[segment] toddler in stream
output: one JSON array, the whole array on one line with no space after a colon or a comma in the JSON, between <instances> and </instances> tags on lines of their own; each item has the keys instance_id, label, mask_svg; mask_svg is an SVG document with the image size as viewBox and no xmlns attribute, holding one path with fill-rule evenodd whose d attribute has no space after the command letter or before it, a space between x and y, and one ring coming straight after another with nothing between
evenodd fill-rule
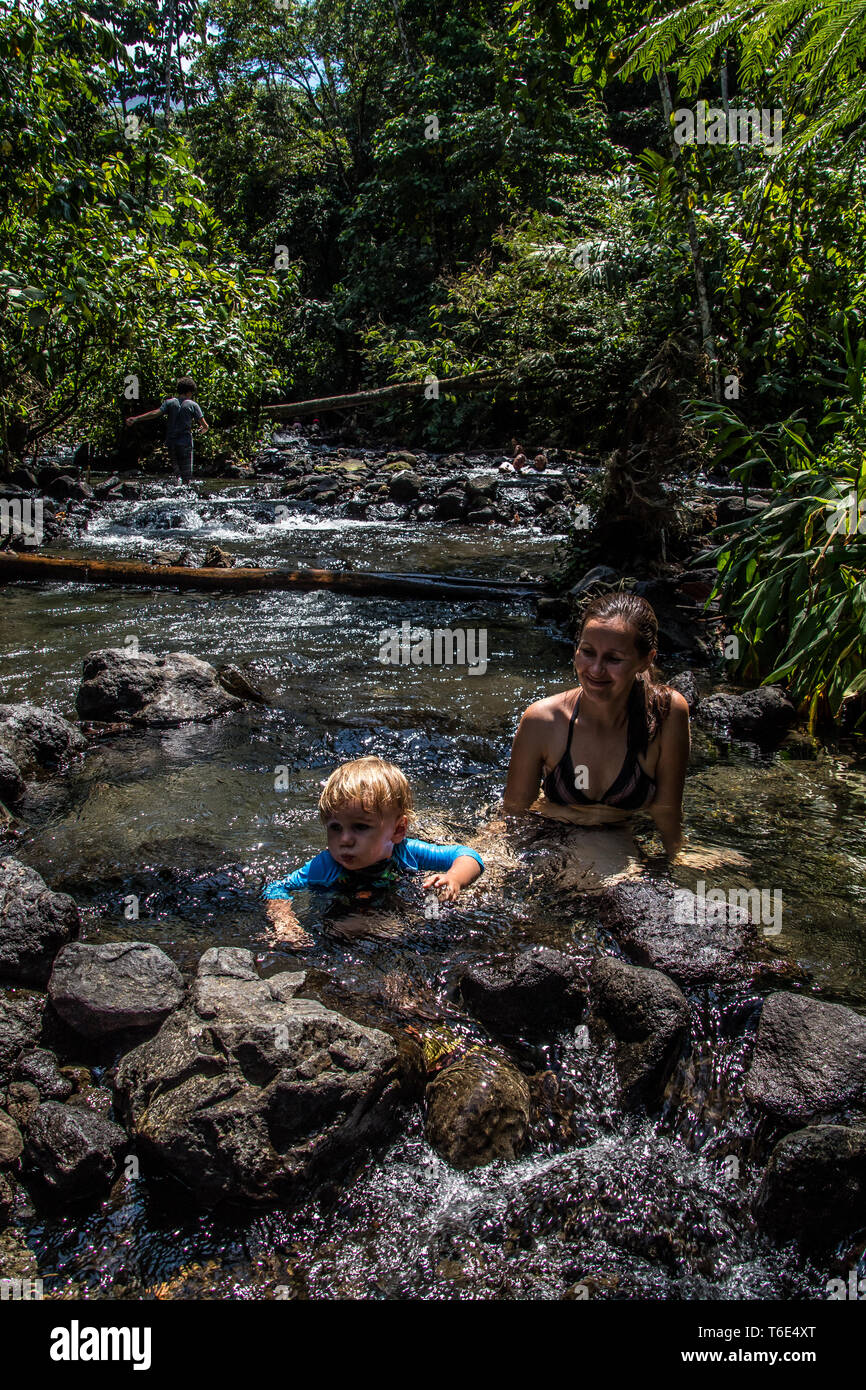
<instances>
[{"instance_id":1,"label":"toddler in stream","mask_svg":"<svg viewBox=\"0 0 866 1390\"><path fill-rule=\"evenodd\" d=\"M292 907L292 894L299 889L330 889L360 906L372 897L374 890L394 881L402 873L427 872L422 887L435 892L442 901L452 900L483 872L484 864L477 852L463 845L438 845L406 837L412 812L412 794L406 777L396 766L372 755L343 764L329 776L319 800L319 814L326 828L328 848L284 879L267 884L263 891L275 940L297 947L312 945L312 938L300 925Z\"/></svg>"}]
</instances>

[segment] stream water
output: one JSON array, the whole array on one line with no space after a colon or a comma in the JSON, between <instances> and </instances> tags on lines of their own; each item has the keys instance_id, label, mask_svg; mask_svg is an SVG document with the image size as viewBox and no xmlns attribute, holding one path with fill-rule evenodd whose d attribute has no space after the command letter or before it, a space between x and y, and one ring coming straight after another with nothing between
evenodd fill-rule
<instances>
[{"instance_id":1,"label":"stream water","mask_svg":"<svg viewBox=\"0 0 866 1390\"><path fill-rule=\"evenodd\" d=\"M29 825L8 849L78 900L87 940L145 939L160 945L185 969L211 944L252 947L264 972L304 966L310 991L361 1021L396 1028L438 1016L468 1037L484 1036L455 1002L455 983L466 964L532 941L567 949L599 943L591 901L562 890L530 851L526 871L492 875L461 903L428 920L418 889L404 892L399 937L345 940L312 926L316 944L301 957L266 945L259 888L323 847L315 809L320 783L338 762L372 751L399 763L413 785L422 836L471 840L501 796L511 736L526 704L570 683L570 646L538 622L530 603L467 605L308 593L214 594L13 585L0 591L0 700L47 704L70 717L85 652L135 639L141 651L187 651L210 662L238 664L271 701L214 723L112 737L95 746L72 771L65 790L45 782L28 805ZM835 1265L818 1266L759 1237L747 1212L758 1170L749 1163L737 1083L749 1060L756 1001L746 994L705 992L693 1000L698 1031L693 1065L679 1069L659 1120L620 1116L610 1107L611 1061L568 1036L518 1047L515 1060L528 1072L552 1071L563 1115L538 1127L526 1157L465 1174L450 1170L425 1143L420 1107L409 1113L403 1133L345 1189L320 1192L292 1211L200 1211L166 1179L121 1179L99 1209L31 1209L23 1224L49 1291L60 1297L560 1298L582 1285L596 1298L821 1298ZM751 883L782 891L785 919L777 950L801 964L820 995L866 1010L866 945L859 927L866 887L862 834L866 769L849 748L824 749L796 735L771 755L696 732L684 808L691 845L729 866L713 874L717 886ZM155 483L141 502L112 503L96 513L77 544L80 552L128 556L213 543L258 563L511 575L544 573L556 540L519 524L509 530L275 515L275 504L240 486L205 494ZM382 634L408 619L416 628L485 628L487 672L381 664ZM139 898L139 920L123 916L129 894ZM676 873L683 886L695 887L695 868ZM638 844L649 843L648 824L638 823Z\"/></svg>"}]
</instances>

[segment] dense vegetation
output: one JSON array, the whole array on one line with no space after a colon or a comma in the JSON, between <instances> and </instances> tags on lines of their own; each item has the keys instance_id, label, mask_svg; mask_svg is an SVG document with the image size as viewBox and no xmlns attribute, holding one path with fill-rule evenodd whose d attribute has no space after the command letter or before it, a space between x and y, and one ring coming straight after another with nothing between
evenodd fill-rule
<instances>
[{"instance_id":1,"label":"dense vegetation","mask_svg":"<svg viewBox=\"0 0 866 1390\"><path fill-rule=\"evenodd\" d=\"M507 438L513 432L603 451L611 463L599 500L597 542L613 544L612 522L641 499L649 517L667 476L723 455L745 483L772 485L779 502L745 522L715 557L749 674L785 676L818 717L863 684L866 522L863 138L866 2L854 0L701 0L687 4L554 0L142 0L110 4L0 0L0 427L5 465L63 426L109 445L130 399L152 405L181 370L193 373L213 421L212 449L253 445L262 401L342 391L417 376L499 371L500 385L470 395L413 403L377 416L374 427L438 447ZM729 110L781 112L781 139L720 142ZM702 100L707 143L678 143L673 133Z\"/></svg>"}]
</instances>

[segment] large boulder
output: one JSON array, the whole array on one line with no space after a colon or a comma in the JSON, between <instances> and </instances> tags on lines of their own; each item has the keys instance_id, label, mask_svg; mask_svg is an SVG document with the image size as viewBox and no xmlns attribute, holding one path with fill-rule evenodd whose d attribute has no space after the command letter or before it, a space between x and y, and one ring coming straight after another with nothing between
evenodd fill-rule
<instances>
[{"instance_id":1,"label":"large boulder","mask_svg":"<svg viewBox=\"0 0 866 1390\"><path fill-rule=\"evenodd\" d=\"M127 1138L120 1126L91 1110L48 1101L38 1106L29 1119L26 1135L25 1159L50 1190L65 1196L93 1196L105 1191L111 1185L121 1156L127 1147Z\"/></svg>"},{"instance_id":2,"label":"large boulder","mask_svg":"<svg viewBox=\"0 0 866 1390\"><path fill-rule=\"evenodd\" d=\"M817 1118L839 1118L866 1113L866 1018L841 1005L826 1003L804 995L778 992L770 995L763 1004L752 1062L744 1082L743 1095L750 1103L786 1126L802 1126Z\"/></svg>"},{"instance_id":3,"label":"large boulder","mask_svg":"<svg viewBox=\"0 0 866 1390\"><path fill-rule=\"evenodd\" d=\"M626 1108L658 1102L689 1033L691 1015L688 1003L681 990L671 979L656 971L631 965L614 957L603 957L594 962L591 987L592 1013L608 1026L616 1038L614 1062L621 1088L620 1103Z\"/></svg>"},{"instance_id":4,"label":"large boulder","mask_svg":"<svg viewBox=\"0 0 866 1390\"><path fill-rule=\"evenodd\" d=\"M572 957L546 947L535 947L506 962L473 966L460 980L460 990L466 1005L485 1026L507 1033L529 1031L535 1034L554 1031L559 1027L582 1017L586 1002L587 962L580 957Z\"/></svg>"},{"instance_id":5,"label":"large boulder","mask_svg":"<svg viewBox=\"0 0 866 1390\"><path fill-rule=\"evenodd\" d=\"M216 670L209 664L185 653L170 653L166 657L144 652L134 656L125 650L115 648L91 652L84 660L82 682L76 697L76 708L81 718L106 721L121 719L147 725L170 726L193 720L206 721L241 707L243 701L225 690L220 683Z\"/></svg>"},{"instance_id":6,"label":"large boulder","mask_svg":"<svg viewBox=\"0 0 866 1390\"><path fill-rule=\"evenodd\" d=\"M782 689L775 686L765 686L740 694L714 694L699 700L696 716L700 722L728 731L732 736L746 740L765 740L783 736L796 717L795 706Z\"/></svg>"},{"instance_id":7,"label":"large boulder","mask_svg":"<svg viewBox=\"0 0 866 1390\"><path fill-rule=\"evenodd\" d=\"M700 899L684 890L677 890L667 881L656 882L645 879L631 879L613 885L598 896L601 920L620 946L637 963L663 972L685 989L707 984L725 985L749 982L774 982L795 972L785 963L770 956L759 928L748 919L748 913L726 904L703 911L694 909ZM693 921L685 908L691 899Z\"/></svg>"},{"instance_id":8,"label":"large boulder","mask_svg":"<svg viewBox=\"0 0 866 1390\"><path fill-rule=\"evenodd\" d=\"M18 1059L25 1050L35 1047L40 1037L45 1003L44 996L17 991L13 995L0 990L0 1088L4 1088L14 1074Z\"/></svg>"},{"instance_id":9,"label":"large boulder","mask_svg":"<svg viewBox=\"0 0 866 1390\"><path fill-rule=\"evenodd\" d=\"M184 986L180 971L158 946L143 942L119 942L96 945L76 942L64 948L56 958L48 987L49 996L58 1015L76 1031L88 1037L99 1037L122 1030L157 1026L183 1002Z\"/></svg>"},{"instance_id":10,"label":"large boulder","mask_svg":"<svg viewBox=\"0 0 866 1390\"><path fill-rule=\"evenodd\" d=\"M413 1066L387 1034L357 1024L313 1000L294 998L304 974L284 973L263 981L257 976L250 950L216 947L202 957L189 1005L168 1018L155 1036L121 1059L115 1078L115 1094L143 1153L190 1187L205 1204L232 1197L271 1202L293 1196L305 1182L362 1161L370 1144L384 1139L392 1131L400 1103L407 1094Z\"/></svg>"},{"instance_id":11,"label":"large boulder","mask_svg":"<svg viewBox=\"0 0 866 1390\"><path fill-rule=\"evenodd\" d=\"M427 1087L427 1113L425 1132L429 1143L453 1168L467 1170L487 1164L499 1158L513 1159L520 1153L528 1135L531 1099L528 1082L513 1065L502 1058L476 1047L444 1068Z\"/></svg>"},{"instance_id":12,"label":"large boulder","mask_svg":"<svg viewBox=\"0 0 866 1390\"><path fill-rule=\"evenodd\" d=\"M801 1238L810 1244L831 1245L866 1225L866 1129L829 1125L809 1127L786 1135L775 1146L754 1199L753 1210L758 1223L783 1239Z\"/></svg>"},{"instance_id":13,"label":"large boulder","mask_svg":"<svg viewBox=\"0 0 866 1390\"><path fill-rule=\"evenodd\" d=\"M77 935L80 923L77 907L70 896L51 891L36 871L11 858L0 859L0 979L43 986L47 983L54 958L60 948Z\"/></svg>"}]
</instances>

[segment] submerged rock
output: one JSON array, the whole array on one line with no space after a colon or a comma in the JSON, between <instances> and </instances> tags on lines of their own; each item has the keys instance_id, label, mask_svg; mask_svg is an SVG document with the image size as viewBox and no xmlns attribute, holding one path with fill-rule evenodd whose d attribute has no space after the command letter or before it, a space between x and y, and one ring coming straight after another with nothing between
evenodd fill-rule
<instances>
[{"instance_id":1,"label":"submerged rock","mask_svg":"<svg viewBox=\"0 0 866 1390\"><path fill-rule=\"evenodd\" d=\"M295 1195L305 1182L363 1160L369 1146L391 1133L400 1106L408 1091L411 1067L389 1035L357 1024L317 1002L293 997L305 976L289 972L263 980L257 976L251 951L222 947L202 956L190 1004L165 1020L158 1034L122 1058L116 1073L115 1094L145 1154L191 1187L205 1204L229 1197L271 1201Z\"/></svg>"},{"instance_id":2,"label":"submerged rock","mask_svg":"<svg viewBox=\"0 0 866 1390\"><path fill-rule=\"evenodd\" d=\"M753 1210L758 1223L785 1240L799 1237L811 1244L831 1245L847 1234L856 1232L866 1224L866 1128L855 1129L836 1125L807 1127L785 1136L776 1144L754 1199Z\"/></svg>"},{"instance_id":3,"label":"submerged rock","mask_svg":"<svg viewBox=\"0 0 866 1390\"><path fill-rule=\"evenodd\" d=\"M70 1196L97 1195L110 1186L127 1143L126 1135L118 1125L88 1109L48 1101L39 1105L31 1116L27 1126L25 1151L28 1164L35 1169L46 1186L59 1194Z\"/></svg>"},{"instance_id":4,"label":"submerged rock","mask_svg":"<svg viewBox=\"0 0 866 1390\"><path fill-rule=\"evenodd\" d=\"M631 965L611 956L594 961L591 989L592 1013L606 1023L616 1038L614 1062L621 1087L621 1103L626 1109L642 1104L654 1104L659 1100L684 1043L688 1037L691 1017L688 1002L679 987L668 977L656 971Z\"/></svg>"},{"instance_id":5,"label":"submerged rock","mask_svg":"<svg viewBox=\"0 0 866 1390\"><path fill-rule=\"evenodd\" d=\"M0 859L0 978L43 986L47 983L56 952L79 932L80 921L77 908L71 896L51 891L36 871L11 858Z\"/></svg>"},{"instance_id":6,"label":"submerged rock","mask_svg":"<svg viewBox=\"0 0 866 1390\"><path fill-rule=\"evenodd\" d=\"M529 1126L531 1097L527 1081L511 1063L481 1049L474 1049L443 1069L427 1087L427 1115L425 1131L429 1143L454 1169L467 1170L487 1164L499 1158L514 1159L525 1145Z\"/></svg>"},{"instance_id":7,"label":"submerged rock","mask_svg":"<svg viewBox=\"0 0 866 1390\"><path fill-rule=\"evenodd\" d=\"M535 947L506 962L474 966L460 980L460 991L467 1006L482 1023L496 1030L512 1033L529 1030L534 1033L555 1031L560 1025L582 1018L586 1002L586 980L588 961L544 947Z\"/></svg>"},{"instance_id":8,"label":"submerged rock","mask_svg":"<svg viewBox=\"0 0 866 1390\"><path fill-rule=\"evenodd\" d=\"M717 693L701 699L697 707L696 716L700 722L729 730L732 736L747 739L765 739L775 736L782 737L797 716L795 706L782 689L775 686L766 686L740 694Z\"/></svg>"},{"instance_id":9,"label":"submerged rock","mask_svg":"<svg viewBox=\"0 0 866 1390\"><path fill-rule=\"evenodd\" d=\"M122 1030L157 1026L182 1003L184 992L183 980L177 967L160 948L145 942L121 942L96 945L77 942L64 948L57 956L48 986L49 997L58 1015L76 1031L88 1037L99 1037Z\"/></svg>"},{"instance_id":10,"label":"submerged rock","mask_svg":"<svg viewBox=\"0 0 866 1390\"><path fill-rule=\"evenodd\" d=\"M840 1117L850 1112L866 1114L866 1018L841 1005L826 1003L803 995L779 992L770 995L763 1004L751 1066L745 1080L743 1095L751 1103L780 1122L790 1125L801 1125L819 1117Z\"/></svg>"},{"instance_id":11,"label":"submerged rock","mask_svg":"<svg viewBox=\"0 0 866 1390\"><path fill-rule=\"evenodd\" d=\"M121 718L140 724L170 726L193 720L207 721L242 706L243 700L230 694L220 684L216 670L207 663L185 653L172 653L162 657L146 652L135 656L124 650L115 648L92 652L84 659L83 680L76 698L76 708L82 719L114 720Z\"/></svg>"}]
</instances>

